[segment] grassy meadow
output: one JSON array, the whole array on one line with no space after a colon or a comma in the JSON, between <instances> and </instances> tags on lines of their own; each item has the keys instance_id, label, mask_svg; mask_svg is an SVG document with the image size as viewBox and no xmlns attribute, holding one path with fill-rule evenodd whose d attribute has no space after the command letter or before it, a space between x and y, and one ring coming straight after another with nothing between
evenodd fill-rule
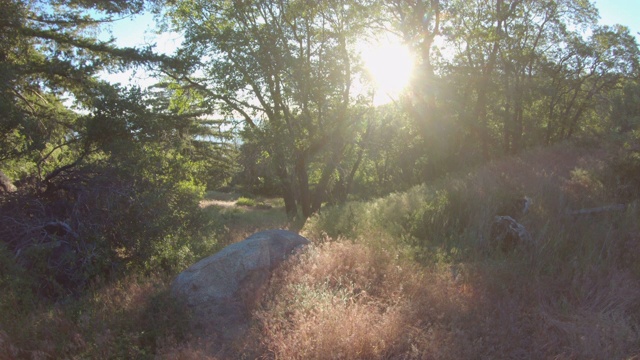
<instances>
[{"instance_id":1,"label":"grassy meadow","mask_svg":"<svg viewBox=\"0 0 640 360\"><path fill-rule=\"evenodd\" d=\"M253 313L252 327L245 338L232 344L189 330L188 315L167 293L174 274L138 274L114 282L96 283L79 298L54 305L32 302L18 294L4 294L0 310L0 358L49 359L153 359L635 359L640 357L640 217L638 200L618 188L611 168L622 150L564 145L530 152L377 199L349 202L340 206L325 208L304 223L288 222L280 200L210 192L201 203L201 211L217 219L217 229L210 234L217 244L196 255L197 259L262 229L283 228L299 231L313 244L278 268L258 309ZM535 240L535 247L506 253L486 246L491 220L510 199L525 195L533 199L533 208L521 221ZM574 211L620 203L627 204L624 210L572 215Z\"/></svg>"}]
</instances>

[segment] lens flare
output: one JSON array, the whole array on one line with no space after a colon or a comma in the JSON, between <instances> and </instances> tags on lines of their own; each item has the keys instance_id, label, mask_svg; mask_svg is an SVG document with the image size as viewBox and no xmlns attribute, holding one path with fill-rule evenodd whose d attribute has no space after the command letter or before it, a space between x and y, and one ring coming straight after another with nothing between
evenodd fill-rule
<instances>
[{"instance_id":1,"label":"lens flare","mask_svg":"<svg viewBox=\"0 0 640 360\"><path fill-rule=\"evenodd\" d=\"M365 48L362 52L362 58L367 72L373 81L375 88L375 95L374 104L381 105L396 99L409 83L413 71L414 61L412 56L408 48L399 43L386 42Z\"/></svg>"}]
</instances>

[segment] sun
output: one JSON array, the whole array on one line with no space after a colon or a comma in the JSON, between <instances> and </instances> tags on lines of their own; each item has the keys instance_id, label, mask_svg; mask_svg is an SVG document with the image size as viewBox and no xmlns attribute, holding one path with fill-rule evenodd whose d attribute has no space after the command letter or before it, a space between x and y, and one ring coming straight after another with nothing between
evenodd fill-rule
<instances>
[{"instance_id":1,"label":"sun","mask_svg":"<svg viewBox=\"0 0 640 360\"><path fill-rule=\"evenodd\" d=\"M370 77L375 88L374 105L382 105L398 98L400 94L407 86L411 78L414 66L414 60L412 55L408 48L400 43L387 39L373 44L367 43L361 53L363 62L367 73Z\"/></svg>"}]
</instances>

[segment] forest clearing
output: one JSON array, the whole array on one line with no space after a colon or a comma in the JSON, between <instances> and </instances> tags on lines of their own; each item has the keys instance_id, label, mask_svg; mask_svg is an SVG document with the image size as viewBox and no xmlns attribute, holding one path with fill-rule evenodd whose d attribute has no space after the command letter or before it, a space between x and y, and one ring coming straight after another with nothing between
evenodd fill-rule
<instances>
[{"instance_id":1,"label":"forest clearing","mask_svg":"<svg viewBox=\"0 0 640 360\"><path fill-rule=\"evenodd\" d=\"M633 25L604 22L600 10L611 10L615 1L557 0L316 0L8 0L0 2L0 359L640 359L640 49ZM181 282L213 258L223 265L205 276L234 289L217 293L199 283ZM176 291L200 293L212 313L200 312ZM634 13L639 5L628 3L621 12ZM244 322L228 332L235 315ZM223 312L231 321L211 320Z\"/></svg>"}]
</instances>

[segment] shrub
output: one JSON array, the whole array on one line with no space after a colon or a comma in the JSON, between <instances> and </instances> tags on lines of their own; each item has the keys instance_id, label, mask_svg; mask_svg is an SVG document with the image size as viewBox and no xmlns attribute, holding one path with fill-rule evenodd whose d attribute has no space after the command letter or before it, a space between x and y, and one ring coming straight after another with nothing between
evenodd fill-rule
<instances>
[{"instance_id":1,"label":"shrub","mask_svg":"<svg viewBox=\"0 0 640 360\"><path fill-rule=\"evenodd\" d=\"M630 199L637 199L640 195L640 131L635 131L629 138L612 162L611 184L611 188L616 189L615 193L616 197L622 201L627 201Z\"/></svg>"},{"instance_id":2,"label":"shrub","mask_svg":"<svg viewBox=\"0 0 640 360\"><path fill-rule=\"evenodd\" d=\"M374 237L385 237L399 239L407 246L413 249L415 255L421 257L426 261L436 256L442 260L441 254L472 247L477 235L483 230L483 223L490 220L493 216L487 215L486 207L492 205L476 200L468 189L468 183L461 181L446 180L431 186L421 185L402 193L394 193L383 198L368 202L352 202L342 205L324 209L305 224L305 230L314 237L324 234L334 238L339 236L368 239Z\"/></svg>"},{"instance_id":3,"label":"shrub","mask_svg":"<svg viewBox=\"0 0 640 360\"><path fill-rule=\"evenodd\" d=\"M122 273L142 270L153 272L160 270L172 272L193 262L196 255L215 245L215 238L211 238L208 233L214 222L199 211L198 202L203 193L203 187L188 181L157 181L103 169L98 172L85 169L83 174L74 178L64 178L50 185L46 192L23 187L18 193L3 197L0 206L0 243L13 255L6 259L9 267L23 269L34 282L33 287L42 295L57 297L80 291L95 277L117 278ZM191 242L194 237L202 241Z\"/></svg>"}]
</instances>

